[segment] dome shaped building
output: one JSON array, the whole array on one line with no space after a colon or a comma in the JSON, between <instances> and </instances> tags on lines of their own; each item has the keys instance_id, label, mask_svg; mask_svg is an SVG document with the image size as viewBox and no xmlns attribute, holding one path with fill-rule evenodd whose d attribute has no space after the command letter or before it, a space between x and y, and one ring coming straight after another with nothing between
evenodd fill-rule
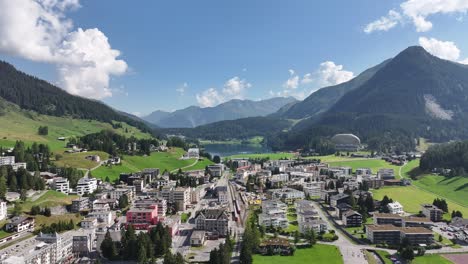
<instances>
[{"instance_id":1,"label":"dome shaped building","mask_svg":"<svg viewBox=\"0 0 468 264\"><path fill-rule=\"evenodd\" d=\"M361 146L361 142L359 138L356 135L352 134L335 134L331 139L331 140L335 145L336 150L341 151L357 151L359 150Z\"/></svg>"}]
</instances>

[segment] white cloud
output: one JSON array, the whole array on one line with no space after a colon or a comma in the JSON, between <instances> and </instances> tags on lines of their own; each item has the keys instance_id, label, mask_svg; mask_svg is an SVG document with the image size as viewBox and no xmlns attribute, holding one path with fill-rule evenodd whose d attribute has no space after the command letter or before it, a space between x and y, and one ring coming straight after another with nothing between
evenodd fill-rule
<instances>
[{"instance_id":1,"label":"white cloud","mask_svg":"<svg viewBox=\"0 0 468 264\"><path fill-rule=\"evenodd\" d=\"M273 94L282 97L293 96L301 100L308 96L313 92L323 87L327 86L336 85L348 81L354 77L354 73L350 71L344 70L343 65L337 65L331 61L326 61L321 63L318 69L311 73L305 73L300 81L301 86L299 83L299 77L294 70L289 70L290 77L283 85L283 90ZM300 87L303 89L296 89Z\"/></svg>"},{"instance_id":2,"label":"white cloud","mask_svg":"<svg viewBox=\"0 0 468 264\"><path fill-rule=\"evenodd\" d=\"M405 18L411 20L415 27L417 32L425 32L431 30L433 26L432 22L427 19L432 15L439 14L465 14L468 10L468 0L407 0L400 4L401 12L390 10L388 16L383 17L367 25L364 30L366 33L370 33L374 31L386 31L394 27L399 23L403 23L403 19L400 14L399 18L396 14L402 13Z\"/></svg>"},{"instance_id":3,"label":"white cloud","mask_svg":"<svg viewBox=\"0 0 468 264\"><path fill-rule=\"evenodd\" d=\"M312 75L311 73L308 73L304 75L301 81L301 83L306 84L311 83L313 82Z\"/></svg>"},{"instance_id":4,"label":"white cloud","mask_svg":"<svg viewBox=\"0 0 468 264\"><path fill-rule=\"evenodd\" d=\"M227 101L233 99L243 99L245 95L245 90L253 86L244 79L240 78L236 76L224 82L223 88L220 93L216 88L210 88L206 90L199 94L196 94L196 98L198 103L201 107L211 107Z\"/></svg>"},{"instance_id":5,"label":"white cloud","mask_svg":"<svg viewBox=\"0 0 468 264\"><path fill-rule=\"evenodd\" d=\"M200 93L202 94L196 94L196 98L198 103L201 107L211 107L216 105L224 101L224 100L223 96L218 93L218 91L214 88L210 88Z\"/></svg>"},{"instance_id":6,"label":"white cloud","mask_svg":"<svg viewBox=\"0 0 468 264\"><path fill-rule=\"evenodd\" d=\"M117 58L121 53L117 50L112 49L106 36L97 29L78 29L73 31L73 22L65 16L65 12L76 9L80 7L78 0L66 0L62 1L56 0L17 0L13 1L5 0L0 0L0 52L38 62L52 63L56 65L59 75L59 84L64 86L64 89L73 94L96 99L112 96L112 91L109 87L110 76L124 74L128 68L126 62Z\"/></svg>"},{"instance_id":7,"label":"white cloud","mask_svg":"<svg viewBox=\"0 0 468 264\"><path fill-rule=\"evenodd\" d=\"M454 42L448 41L441 41L434 38L419 37L419 44L430 53L434 55L443 59L450 60L458 60L458 59L460 55L460 51Z\"/></svg>"},{"instance_id":8,"label":"white cloud","mask_svg":"<svg viewBox=\"0 0 468 264\"><path fill-rule=\"evenodd\" d=\"M236 76L228 80L224 85L224 87L222 91L224 96L227 98L232 99L242 99L244 96L245 89L250 88L251 84L247 82L247 81Z\"/></svg>"},{"instance_id":9,"label":"white cloud","mask_svg":"<svg viewBox=\"0 0 468 264\"><path fill-rule=\"evenodd\" d=\"M366 26L364 30L365 33L371 33L375 31L387 31L396 26L402 19L401 15L400 13L393 10L390 10L387 16L384 16L379 19L372 22L367 25Z\"/></svg>"},{"instance_id":10,"label":"white cloud","mask_svg":"<svg viewBox=\"0 0 468 264\"><path fill-rule=\"evenodd\" d=\"M142 115L142 113L140 112L133 112L130 114L137 116L137 117L141 117Z\"/></svg>"},{"instance_id":11,"label":"white cloud","mask_svg":"<svg viewBox=\"0 0 468 264\"><path fill-rule=\"evenodd\" d=\"M318 82L322 87L326 86L335 85L348 81L354 78L354 73L350 71L343 70L343 65L337 65L332 61L328 61L321 63L319 69L316 74Z\"/></svg>"},{"instance_id":12,"label":"white cloud","mask_svg":"<svg viewBox=\"0 0 468 264\"><path fill-rule=\"evenodd\" d=\"M289 89L296 89L299 85L299 76L294 73L296 72L292 69L288 69L290 77L284 82L283 87Z\"/></svg>"},{"instance_id":13,"label":"white cloud","mask_svg":"<svg viewBox=\"0 0 468 264\"><path fill-rule=\"evenodd\" d=\"M188 86L187 82L185 82L175 90L181 95L182 96L183 96L188 88Z\"/></svg>"}]
</instances>

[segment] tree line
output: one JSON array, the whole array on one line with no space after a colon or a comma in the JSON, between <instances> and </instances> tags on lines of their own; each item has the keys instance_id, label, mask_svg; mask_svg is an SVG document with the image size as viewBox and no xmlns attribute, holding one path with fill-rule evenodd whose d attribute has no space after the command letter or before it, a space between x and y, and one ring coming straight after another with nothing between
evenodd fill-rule
<instances>
[{"instance_id":1,"label":"tree line","mask_svg":"<svg viewBox=\"0 0 468 264\"><path fill-rule=\"evenodd\" d=\"M107 232L101 246L101 250L104 257L110 260L129 260L138 261L138 263L145 263L149 262L153 263L157 257L165 256L164 264L182 264L179 256L173 256L170 251L172 240L170 231L168 227L164 227L161 223L159 223L147 233L141 232L137 235L133 226L129 224L123 233L122 238L120 243L112 240L109 232Z\"/></svg>"},{"instance_id":2,"label":"tree line","mask_svg":"<svg viewBox=\"0 0 468 264\"><path fill-rule=\"evenodd\" d=\"M466 172L468 171L468 141L459 141L455 142L433 145L422 155L419 168L423 171L429 171L437 168L450 169L451 171L448 176L458 176L456 175L466 176Z\"/></svg>"}]
</instances>

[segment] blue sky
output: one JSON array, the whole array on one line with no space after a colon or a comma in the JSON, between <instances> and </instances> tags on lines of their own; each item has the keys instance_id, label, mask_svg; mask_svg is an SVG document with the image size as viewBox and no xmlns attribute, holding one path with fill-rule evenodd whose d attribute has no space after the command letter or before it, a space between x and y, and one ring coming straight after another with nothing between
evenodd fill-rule
<instances>
[{"instance_id":1,"label":"blue sky","mask_svg":"<svg viewBox=\"0 0 468 264\"><path fill-rule=\"evenodd\" d=\"M38 12L23 15L30 18L43 12L57 16L58 24L52 23L52 37L34 25L27 29L19 18L0 18L0 39L12 40L2 45L0 40L0 59L8 61L24 71L57 84L72 93L101 100L118 109L132 113L146 114L158 109L171 111L192 105L210 106L233 98L262 99L277 96L293 95L301 99L320 87L346 81L369 67L395 55L406 47L423 43L435 55L460 62L468 57L467 19L468 1L460 1L456 7L434 7L439 0L424 0L425 4L420 6L421 0L400 0L312 1L308 0L280 1L265 0L211 1L158 1L68 0L50 3L21 0L12 4L7 0L0 0L0 15L4 12L25 14L20 5L36 5ZM38 34L26 34L23 38L32 37L24 41L7 32L5 28L13 28L17 31ZM95 64L96 69L82 62L82 55ZM30 43L23 50L18 47ZM58 36L55 42L48 40Z\"/></svg>"}]
</instances>

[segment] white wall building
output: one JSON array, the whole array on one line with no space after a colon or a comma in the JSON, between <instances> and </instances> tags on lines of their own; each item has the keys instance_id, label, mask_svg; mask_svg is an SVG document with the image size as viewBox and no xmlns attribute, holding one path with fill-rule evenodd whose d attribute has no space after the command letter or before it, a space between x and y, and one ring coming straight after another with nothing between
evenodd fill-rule
<instances>
[{"instance_id":1,"label":"white wall building","mask_svg":"<svg viewBox=\"0 0 468 264\"><path fill-rule=\"evenodd\" d=\"M60 177L59 178L55 178L53 182L53 187L56 191L67 194L69 193L69 183L68 179Z\"/></svg>"},{"instance_id":2,"label":"white wall building","mask_svg":"<svg viewBox=\"0 0 468 264\"><path fill-rule=\"evenodd\" d=\"M93 193L96 189L97 191L97 180L94 178L81 178L78 182L76 189L77 194L79 194L80 195Z\"/></svg>"},{"instance_id":3,"label":"white wall building","mask_svg":"<svg viewBox=\"0 0 468 264\"><path fill-rule=\"evenodd\" d=\"M5 201L0 201L0 221L6 219L7 217L7 205Z\"/></svg>"},{"instance_id":4,"label":"white wall building","mask_svg":"<svg viewBox=\"0 0 468 264\"><path fill-rule=\"evenodd\" d=\"M394 214L404 214L403 207L398 201L394 201L396 202L390 203L387 206L388 210L389 208L389 213Z\"/></svg>"}]
</instances>

